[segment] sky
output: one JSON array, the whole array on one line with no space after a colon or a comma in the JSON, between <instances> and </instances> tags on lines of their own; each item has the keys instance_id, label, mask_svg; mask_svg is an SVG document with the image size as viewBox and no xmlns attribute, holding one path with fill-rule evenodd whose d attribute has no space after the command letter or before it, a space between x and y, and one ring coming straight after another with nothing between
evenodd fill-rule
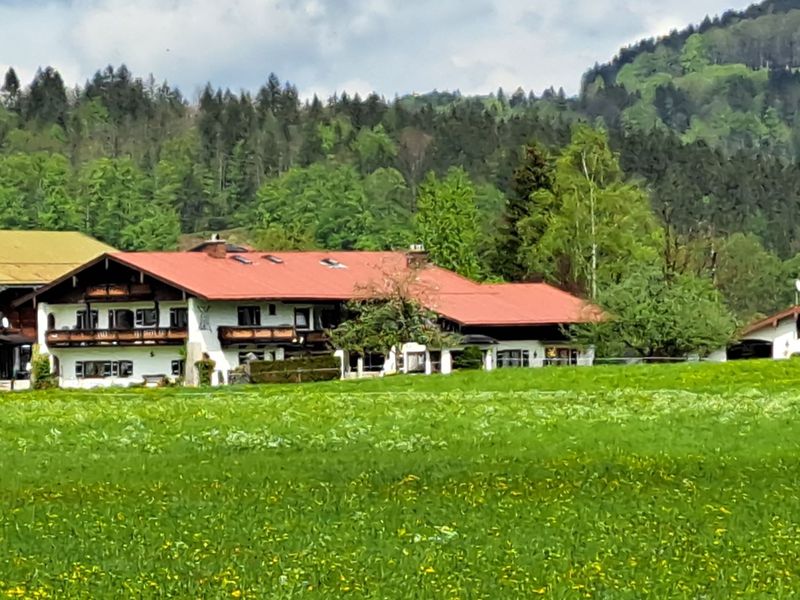
<instances>
[{"instance_id":1,"label":"sky","mask_svg":"<svg viewBox=\"0 0 800 600\"><path fill-rule=\"evenodd\" d=\"M137 77L150 75L178 86L188 98L196 98L206 82L235 90L256 90L272 71L295 84L305 99L316 93L325 98L335 92L378 93L387 97L431 90L459 90L464 94L489 93L501 86L509 92L521 87L538 93L550 86L577 93L582 73L596 62L606 62L623 46L645 37L663 34L731 8L742 9L750 2L739 0L412 0L0 0L0 70L13 65L24 82L29 82L39 65L57 67L68 84L82 83L101 67L125 63Z\"/></svg>"}]
</instances>

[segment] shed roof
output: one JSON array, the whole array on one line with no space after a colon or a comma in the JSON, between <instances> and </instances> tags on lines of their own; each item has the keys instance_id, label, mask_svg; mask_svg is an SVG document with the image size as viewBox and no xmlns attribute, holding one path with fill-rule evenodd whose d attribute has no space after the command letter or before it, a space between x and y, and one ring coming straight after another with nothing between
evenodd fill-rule
<instances>
[{"instance_id":1,"label":"shed roof","mask_svg":"<svg viewBox=\"0 0 800 600\"><path fill-rule=\"evenodd\" d=\"M56 279L88 261L114 249L80 232L26 231L4 230L0 232L0 286L33 286L42 285Z\"/></svg>"},{"instance_id":2,"label":"shed roof","mask_svg":"<svg viewBox=\"0 0 800 600\"><path fill-rule=\"evenodd\" d=\"M742 335L746 336L768 327L777 327L780 322L788 318L796 318L800 313L800 306L794 306L785 310L768 317L764 318L749 325L742 331Z\"/></svg>"}]
</instances>

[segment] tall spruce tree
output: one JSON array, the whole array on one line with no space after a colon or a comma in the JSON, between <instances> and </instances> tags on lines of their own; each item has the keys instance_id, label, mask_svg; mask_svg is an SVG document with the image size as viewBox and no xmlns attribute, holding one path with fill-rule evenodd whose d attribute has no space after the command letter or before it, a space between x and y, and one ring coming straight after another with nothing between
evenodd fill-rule
<instances>
[{"instance_id":1,"label":"tall spruce tree","mask_svg":"<svg viewBox=\"0 0 800 600\"><path fill-rule=\"evenodd\" d=\"M17 74L13 67L9 67L4 77L2 88L0 88L2 92L3 102L6 107L15 112L19 110L20 83Z\"/></svg>"},{"instance_id":2,"label":"tall spruce tree","mask_svg":"<svg viewBox=\"0 0 800 600\"><path fill-rule=\"evenodd\" d=\"M547 201L550 196L540 192L552 192L554 178L552 161L544 148L534 143L525 146L523 159L514 172L512 180L512 188L505 207L501 232L494 268L496 273L509 280L515 281L523 279L528 274L519 253L523 242L519 227L520 221L528 221L527 243L533 242L537 232L542 235L546 227L548 216L552 210L552 204Z\"/></svg>"}]
</instances>

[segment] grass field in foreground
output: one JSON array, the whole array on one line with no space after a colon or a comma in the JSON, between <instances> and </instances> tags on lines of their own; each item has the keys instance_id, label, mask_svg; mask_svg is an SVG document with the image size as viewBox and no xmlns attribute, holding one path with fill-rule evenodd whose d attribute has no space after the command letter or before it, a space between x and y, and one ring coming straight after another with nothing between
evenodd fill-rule
<instances>
[{"instance_id":1,"label":"grass field in foreground","mask_svg":"<svg viewBox=\"0 0 800 600\"><path fill-rule=\"evenodd\" d=\"M61 598L161 597L230 598L364 597L379 598L672 598L795 597L800 583L800 362L518 371L305 386L195 390L30 393L0 396L0 597Z\"/></svg>"}]
</instances>

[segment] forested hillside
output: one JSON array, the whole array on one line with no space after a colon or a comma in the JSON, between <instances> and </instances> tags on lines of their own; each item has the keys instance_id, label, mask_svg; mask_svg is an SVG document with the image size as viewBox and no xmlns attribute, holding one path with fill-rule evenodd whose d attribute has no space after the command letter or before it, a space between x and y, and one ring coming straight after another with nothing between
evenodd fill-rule
<instances>
[{"instance_id":1,"label":"forested hillside","mask_svg":"<svg viewBox=\"0 0 800 600\"><path fill-rule=\"evenodd\" d=\"M793 41L800 26L800 0L768 2L624 50L611 63L590 69L577 99L550 88L540 95L518 89L475 98L447 92L387 99L375 95L301 99L295 86L272 75L253 93L206 87L199 98L187 98L168 84L131 74L124 66L104 68L82 86L67 88L56 69L43 66L31 83L21 82L12 68L4 77L0 108L0 228L80 229L123 249L167 249L176 247L180 235L238 228L256 247L378 249L424 241L440 263L483 279L543 279L597 298L622 283L636 264L714 284L741 319L780 307L792 298L790 281L798 274L800 218L800 46Z\"/></svg>"}]
</instances>

